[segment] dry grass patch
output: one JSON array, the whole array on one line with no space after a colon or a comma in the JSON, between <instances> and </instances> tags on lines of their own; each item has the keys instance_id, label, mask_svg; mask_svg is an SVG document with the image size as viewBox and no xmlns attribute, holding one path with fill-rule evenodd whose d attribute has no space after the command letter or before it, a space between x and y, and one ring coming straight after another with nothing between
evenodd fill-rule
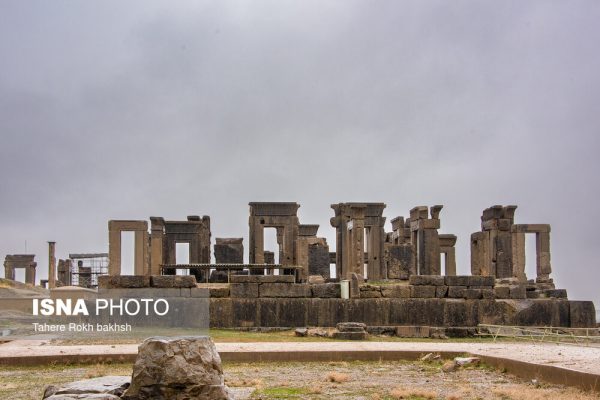
<instances>
[{"instance_id":1,"label":"dry grass patch","mask_svg":"<svg viewBox=\"0 0 600 400\"><path fill-rule=\"evenodd\" d=\"M330 372L327 376L327 380L330 382L338 383L342 383L350 381L350 378L348 374L346 374L338 372Z\"/></svg>"},{"instance_id":2,"label":"dry grass patch","mask_svg":"<svg viewBox=\"0 0 600 400\"><path fill-rule=\"evenodd\" d=\"M390 396L394 399L398 399L396 400L403 399L428 399L426 400L432 399L436 399L438 394L432 391L428 391L417 389L394 388L390 392Z\"/></svg>"},{"instance_id":3,"label":"dry grass patch","mask_svg":"<svg viewBox=\"0 0 600 400\"><path fill-rule=\"evenodd\" d=\"M541 388L522 386L524 385L516 386L517 385L500 388L496 388L492 389L492 393L497 396L502 400L575 400L597 400L598 398L597 394L583 392L579 390L571 388L566 388L559 391L552 388Z\"/></svg>"}]
</instances>

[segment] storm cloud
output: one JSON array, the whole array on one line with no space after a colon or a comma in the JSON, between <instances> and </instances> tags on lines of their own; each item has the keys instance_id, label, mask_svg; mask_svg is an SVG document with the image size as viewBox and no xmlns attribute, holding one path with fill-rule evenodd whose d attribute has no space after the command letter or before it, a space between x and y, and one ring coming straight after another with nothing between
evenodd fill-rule
<instances>
[{"instance_id":1,"label":"storm cloud","mask_svg":"<svg viewBox=\"0 0 600 400\"><path fill-rule=\"evenodd\" d=\"M571 299L592 299L600 306L597 229L600 161L600 52L596 49L600 32L600 3L593 1L552 2L548 1L225 1L203 2L100 1L92 2L3 0L0 9L0 256L28 251L37 254L39 277L47 276L47 240L57 240L57 256L64 258L71 252L107 252L107 219L147 219L151 214L177 220L193 214L211 215L213 237L244 237L247 252L248 201L298 201L301 223L317 223L333 249L335 243L329 204L347 201L385 201L388 221L418 205L444 204L441 232L457 234L457 272L469 273L469 235L479 229L481 211L492 204L517 204L516 222L552 224L552 263L557 286L568 289Z\"/></svg>"}]
</instances>

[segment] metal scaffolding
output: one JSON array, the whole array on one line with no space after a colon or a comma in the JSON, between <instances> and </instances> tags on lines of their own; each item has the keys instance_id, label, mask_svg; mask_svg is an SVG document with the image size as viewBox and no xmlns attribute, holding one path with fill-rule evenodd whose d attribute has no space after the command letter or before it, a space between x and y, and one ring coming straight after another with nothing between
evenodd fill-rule
<instances>
[{"instance_id":1,"label":"metal scaffolding","mask_svg":"<svg viewBox=\"0 0 600 400\"><path fill-rule=\"evenodd\" d=\"M69 258L75 262L72 263L71 278L71 285L84 287L87 288L96 288L98 285L98 276L108 274L108 253L85 253L81 254L69 254Z\"/></svg>"}]
</instances>

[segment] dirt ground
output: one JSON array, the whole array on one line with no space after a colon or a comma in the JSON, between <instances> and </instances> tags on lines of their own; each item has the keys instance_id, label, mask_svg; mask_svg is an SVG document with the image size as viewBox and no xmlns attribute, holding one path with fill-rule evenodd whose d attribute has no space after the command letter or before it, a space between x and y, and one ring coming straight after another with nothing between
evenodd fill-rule
<instances>
[{"instance_id":1,"label":"dirt ground","mask_svg":"<svg viewBox=\"0 0 600 400\"><path fill-rule=\"evenodd\" d=\"M453 372L441 372L442 361L424 362L362 362L282 363L224 364L226 384L233 388L238 388L240 399L354 399L377 400L407 399L411 400L432 399L449 400L468 399L513 400L542 400L559 399L588 400L600 398L597 394L581 392L575 389L527 382L483 365L461 368ZM29 368L8 367L0 369L0 400L14 399L27 400L39 399L46 385L56 384L106 375L130 375L132 364L103 364L87 366L56 366Z\"/></svg>"}]
</instances>

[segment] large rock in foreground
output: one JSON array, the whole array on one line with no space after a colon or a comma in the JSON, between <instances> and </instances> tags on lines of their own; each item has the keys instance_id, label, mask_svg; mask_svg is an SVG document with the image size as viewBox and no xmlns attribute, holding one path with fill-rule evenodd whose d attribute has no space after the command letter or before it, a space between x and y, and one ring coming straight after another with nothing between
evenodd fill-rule
<instances>
[{"instance_id":1,"label":"large rock in foreground","mask_svg":"<svg viewBox=\"0 0 600 400\"><path fill-rule=\"evenodd\" d=\"M131 385L122 398L128 400L225 400L233 399L228 389L224 384L223 372L220 357L211 339L205 336L196 337L155 337L146 339L139 347L138 354L133 370Z\"/></svg>"}]
</instances>

